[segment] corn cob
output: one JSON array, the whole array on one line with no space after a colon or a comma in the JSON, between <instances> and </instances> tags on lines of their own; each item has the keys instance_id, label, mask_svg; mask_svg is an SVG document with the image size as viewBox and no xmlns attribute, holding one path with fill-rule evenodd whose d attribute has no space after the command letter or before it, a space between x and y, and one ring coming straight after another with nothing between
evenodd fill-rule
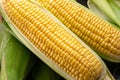
<instances>
[{"instance_id":1,"label":"corn cob","mask_svg":"<svg viewBox=\"0 0 120 80\"><path fill-rule=\"evenodd\" d=\"M60 80L63 78L55 72L48 66L44 63L42 61L38 60L33 68L32 73L32 80Z\"/></svg>"},{"instance_id":2,"label":"corn cob","mask_svg":"<svg viewBox=\"0 0 120 80\"><path fill-rule=\"evenodd\" d=\"M26 77L32 67L32 66L34 63L35 59L33 54L24 46L17 40L7 31L3 28L2 29L1 26L4 27L2 26L4 25L0 25L0 31L2 32L2 35L0 34L2 37L3 35L2 40L0 46L0 54L2 55L1 58L1 67L0 80L25 80Z\"/></svg>"},{"instance_id":3,"label":"corn cob","mask_svg":"<svg viewBox=\"0 0 120 80\"><path fill-rule=\"evenodd\" d=\"M51 14L46 9L39 5L33 3L26 0L1 0L0 3L0 10L1 12L3 17L13 32L22 43L27 47L43 61L59 74L65 78L65 79L72 80L100 80L106 78L106 69L105 65L102 61L99 56L96 55L92 49L91 49L81 40L73 33L68 29L56 18ZM110 74L109 73L106 80L114 80Z\"/></svg>"},{"instance_id":4,"label":"corn cob","mask_svg":"<svg viewBox=\"0 0 120 80\"><path fill-rule=\"evenodd\" d=\"M62 22L65 24L63 25L65 25L85 42L101 56L106 59L112 61L116 62L120 62L120 30L114 26L110 25L109 23L97 16L92 12L83 6L74 1L66 0L52 0L54 1L48 0L30 0L37 4L41 4L47 9L54 15Z\"/></svg>"}]
</instances>

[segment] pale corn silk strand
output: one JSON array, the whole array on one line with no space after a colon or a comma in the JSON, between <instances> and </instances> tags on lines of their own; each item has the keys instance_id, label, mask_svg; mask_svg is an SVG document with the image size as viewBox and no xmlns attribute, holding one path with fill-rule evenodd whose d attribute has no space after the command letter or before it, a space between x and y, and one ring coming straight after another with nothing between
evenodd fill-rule
<instances>
[{"instance_id":1,"label":"pale corn silk strand","mask_svg":"<svg viewBox=\"0 0 120 80\"><path fill-rule=\"evenodd\" d=\"M76 34L88 44L96 50L99 51L104 54L108 56L117 60L120 60L120 30L117 29L112 26L98 17L94 15L88 11L87 11L81 7L74 3L69 0L39 0L35 0L39 3L42 4L61 21L71 30Z\"/></svg>"},{"instance_id":2,"label":"pale corn silk strand","mask_svg":"<svg viewBox=\"0 0 120 80\"><path fill-rule=\"evenodd\" d=\"M102 64L89 50L84 47L70 34L58 24L50 17L41 10L40 9L39 7L25 0L5 0L3 4L4 4L4 8L6 13L9 17L11 21L15 24L16 28L18 28L22 34L26 36L26 38L42 52L46 56L51 60L60 68L75 79L78 80L94 80L98 79L102 72L103 68Z\"/></svg>"}]
</instances>

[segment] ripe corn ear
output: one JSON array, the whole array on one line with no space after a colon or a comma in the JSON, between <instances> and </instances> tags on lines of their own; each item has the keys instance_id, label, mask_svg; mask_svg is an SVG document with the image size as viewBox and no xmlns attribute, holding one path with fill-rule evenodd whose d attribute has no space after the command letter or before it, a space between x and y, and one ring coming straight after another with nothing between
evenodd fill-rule
<instances>
[{"instance_id":1,"label":"ripe corn ear","mask_svg":"<svg viewBox=\"0 0 120 80\"><path fill-rule=\"evenodd\" d=\"M34 60L34 55L24 46L15 38L7 31L5 29L1 28L1 26L3 27L3 26L2 24L0 27L0 31L2 31L2 35L1 34L0 37L3 36L2 39L0 46L1 62L1 67L0 80L25 80L25 79L31 68L34 63L35 59Z\"/></svg>"},{"instance_id":2,"label":"ripe corn ear","mask_svg":"<svg viewBox=\"0 0 120 80\"><path fill-rule=\"evenodd\" d=\"M30 2L26 0L1 0L0 3L0 10L2 14L3 17L9 26L10 28L20 41L27 47L43 61L48 65L54 70L66 79L71 80L100 80L104 78L106 78L106 69L105 65L102 61L99 56L95 54L93 50L92 50L81 40L73 33L68 29L56 18L49 12L46 9L39 5L39 7L37 4ZM110 78L111 80L115 80L114 79L110 77L110 75L107 77Z\"/></svg>"},{"instance_id":3,"label":"ripe corn ear","mask_svg":"<svg viewBox=\"0 0 120 80\"><path fill-rule=\"evenodd\" d=\"M119 62L120 62L120 29L119 29L116 27L111 25L107 22L101 18L95 15L96 14L92 12L85 7L78 3L74 1L68 0L52 0L54 1L48 0L30 0L37 4L39 5L39 4L43 6L47 9L63 23L80 38L85 42L101 56L106 59L110 61Z\"/></svg>"}]
</instances>

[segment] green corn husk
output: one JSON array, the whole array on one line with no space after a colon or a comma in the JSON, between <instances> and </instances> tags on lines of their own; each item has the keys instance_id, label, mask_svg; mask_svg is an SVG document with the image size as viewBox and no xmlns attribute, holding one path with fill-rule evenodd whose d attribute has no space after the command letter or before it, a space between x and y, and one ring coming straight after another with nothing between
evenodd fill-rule
<instances>
[{"instance_id":1,"label":"green corn husk","mask_svg":"<svg viewBox=\"0 0 120 80\"><path fill-rule=\"evenodd\" d=\"M0 25L0 43L1 44L3 37L3 30ZM0 24L2 23L2 16L0 14ZM0 55L0 64L1 64L1 53ZM0 66L1 66L1 65L0 65Z\"/></svg>"},{"instance_id":2,"label":"green corn husk","mask_svg":"<svg viewBox=\"0 0 120 80\"><path fill-rule=\"evenodd\" d=\"M26 77L32 67L34 63L35 59L33 54L31 54L31 51L30 51L17 40L7 31L3 29L1 29L3 33L2 37L3 35L3 37L0 47L1 47L0 50L0 54L2 54L1 71L1 78L0 80L25 80ZM1 38L1 34L0 36Z\"/></svg>"},{"instance_id":3,"label":"green corn husk","mask_svg":"<svg viewBox=\"0 0 120 80\"><path fill-rule=\"evenodd\" d=\"M3 36L3 31L1 30L1 26L0 29L0 46L3 38L3 37L2 34ZM0 53L0 80L1 80L1 51Z\"/></svg>"},{"instance_id":4,"label":"green corn husk","mask_svg":"<svg viewBox=\"0 0 120 80\"><path fill-rule=\"evenodd\" d=\"M120 12L120 7L119 3L120 5L120 0L88 0L88 7L93 11L103 18L111 22L112 23L113 23L118 26L120 27L120 14L119 16Z\"/></svg>"},{"instance_id":5,"label":"green corn husk","mask_svg":"<svg viewBox=\"0 0 120 80\"><path fill-rule=\"evenodd\" d=\"M3 38L3 29L1 27L0 25L0 28L0 46ZM1 51L0 53L0 80L1 80ZM2 23L2 17L0 13L0 24Z\"/></svg>"},{"instance_id":6,"label":"green corn husk","mask_svg":"<svg viewBox=\"0 0 120 80\"><path fill-rule=\"evenodd\" d=\"M59 75L48 66L43 62L39 60L38 62L37 60L37 62L33 68L32 74L32 78L34 78L31 80L61 80L62 77Z\"/></svg>"}]
</instances>

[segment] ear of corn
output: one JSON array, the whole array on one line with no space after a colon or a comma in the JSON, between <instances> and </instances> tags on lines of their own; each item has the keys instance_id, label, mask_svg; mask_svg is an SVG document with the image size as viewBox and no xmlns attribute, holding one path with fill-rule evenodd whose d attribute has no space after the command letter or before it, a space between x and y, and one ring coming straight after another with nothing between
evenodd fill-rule
<instances>
[{"instance_id":1,"label":"ear of corn","mask_svg":"<svg viewBox=\"0 0 120 80\"><path fill-rule=\"evenodd\" d=\"M49 12L46 9L39 5L39 7L37 4L30 2L26 0L1 0L0 3L0 10L5 20L13 32L23 44L27 47L43 61L59 74L65 78L65 79L72 80L100 80L106 77L106 67L105 65L97 54L92 50L80 39L73 33L67 28L56 18ZM112 80L114 80L114 78L111 78L109 74L108 78Z\"/></svg>"},{"instance_id":2,"label":"ear of corn","mask_svg":"<svg viewBox=\"0 0 120 80\"><path fill-rule=\"evenodd\" d=\"M107 17L107 20L109 20L113 23L120 27L120 14L119 16L120 12L120 6L119 5L120 1L118 0L88 0L88 5L90 9L94 11L100 15L102 14L102 18L104 13L104 16L105 20Z\"/></svg>"},{"instance_id":3,"label":"ear of corn","mask_svg":"<svg viewBox=\"0 0 120 80\"><path fill-rule=\"evenodd\" d=\"M61 80L62 79L60 75L59 75L55 72L48 66L44 63L42 61L38 60L34 67L33 66L32 75L33 79L31 80Z\"/></svg>"},{"instance_id":4,"label":"ear of corn","mask_svg":"<svg viewBox=\"0 0 120 80\"><path fill-rule=\"evenodd\" d=\"M119 62L120 62L120 29L119 29L116 27L111 25L107 22L99 17L95 15L96 14L92 12L83 6L74 1L66 0L52 0L54 1L46 0L36 0L36 2L32 0L35 3L41 4L53 14L62 22L72 31L78 36L100 55L101 56L106 59L110 61ZM99 0L95 0L98 1L99 4ZM103 1L101 0L100 0L101 2Z\"/></svg>"},{"instance_id":5,"label":"ear of corn","mask_svg":"<svg viewBox=\"0 0 120 80\"><path fill-rule=\"evenodd\" d=\"M0 54L2 55L1 58L1 72L0 76L1 74L0 80L25 80L25 79L31 68L34 63L35 59L34 60L34 55L24 46L17 40L7 31L5 29L1 28L1 26L3 27L3 26L2 24L0 27L0 31L2 31L2 35L1 34L0 37L3 36L2 39L0 46Z\"/></svg>"}]
</instances>

